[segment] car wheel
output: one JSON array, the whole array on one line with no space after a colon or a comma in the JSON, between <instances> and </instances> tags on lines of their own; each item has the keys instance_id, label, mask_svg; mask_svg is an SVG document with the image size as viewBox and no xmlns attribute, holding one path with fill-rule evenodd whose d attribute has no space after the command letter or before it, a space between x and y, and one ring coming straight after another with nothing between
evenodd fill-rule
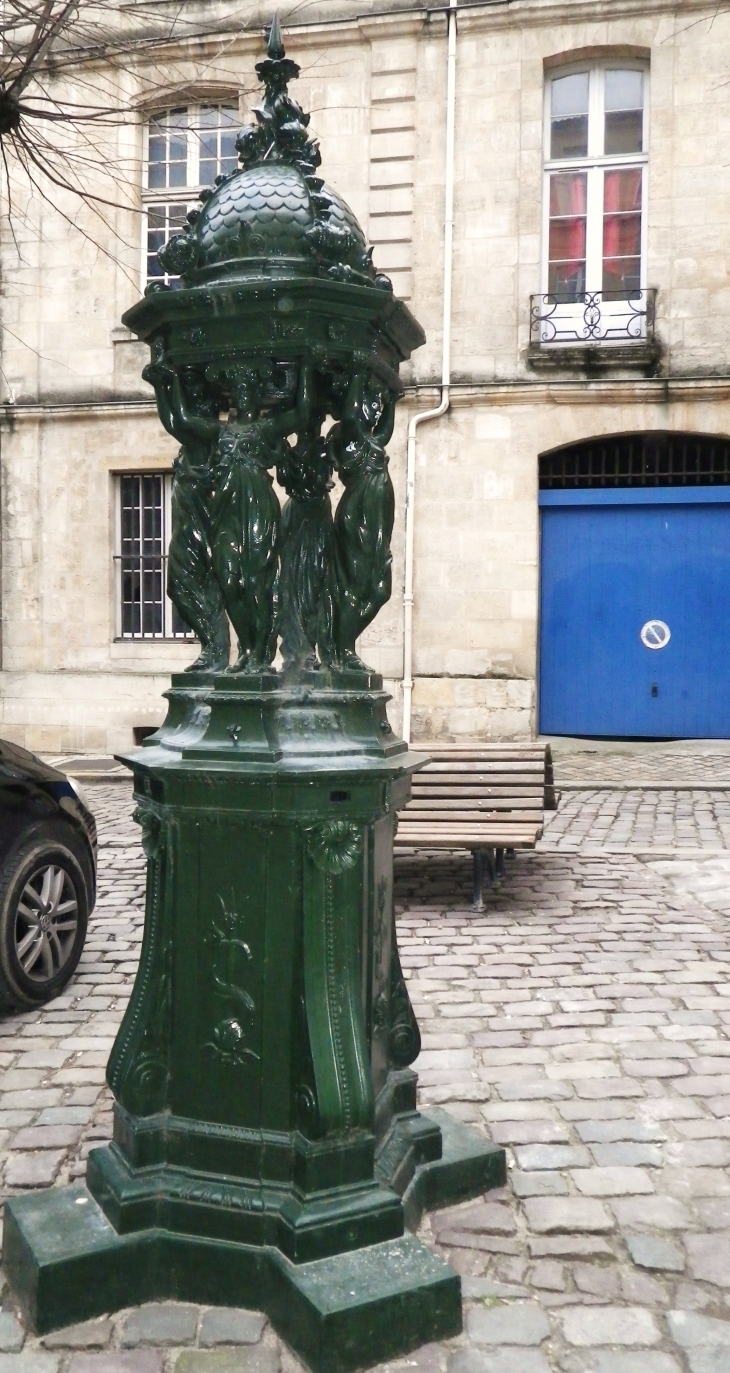
<instances>
[{"instance_id":1,"label":"car wheel","mask_svg":"<svg viewBox=\"0 0 730 1373\"><path fill-rule=\"evenodd\" d=\"M67 984L76 969L85 941L89 910L88 888L81 863L75 851L75 838L48 834L34 836L7 860L0 876L0 1007L20 1009L39 1005L57 995Z\"/></svg>"}]
</instances>

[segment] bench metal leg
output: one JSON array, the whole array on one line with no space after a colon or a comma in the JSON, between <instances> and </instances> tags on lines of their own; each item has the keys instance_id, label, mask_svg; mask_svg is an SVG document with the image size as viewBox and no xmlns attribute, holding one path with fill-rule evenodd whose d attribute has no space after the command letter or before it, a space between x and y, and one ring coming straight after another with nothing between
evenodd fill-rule
<instances>
[{"instance_id":1,"label":"bench metal leg","mask_svg":"<svg viewBox=\"0 0 730 1373\"><path fill-rule=\"evenodd\" d=\"M482 850L473 850L473 908L478 911L484 911L484 884L487 877L491 886L495 887L504 872L504 850L489 847Z\"/></svg>"},{"instance_id":2,"label":"bench metal leg","mask_svg":"<svg viewBox=\"0 0 730 1373\"><path fill-rule=\"evenodd\" d=\"M516 856L516 848L506 848L505 853L507 858L514 859Z\"/></svg>"},{"instance_id":3,"label":"bench metal leg","mask_svg":"<svg viewBox=\"0 0 730 1373\"><path fill-rule=\"evenodd\" d=\"M483 887L484 879L485 853L480 850L473 850L473 908L478 911L484 911Z\"/></svg>"}]
</instances>

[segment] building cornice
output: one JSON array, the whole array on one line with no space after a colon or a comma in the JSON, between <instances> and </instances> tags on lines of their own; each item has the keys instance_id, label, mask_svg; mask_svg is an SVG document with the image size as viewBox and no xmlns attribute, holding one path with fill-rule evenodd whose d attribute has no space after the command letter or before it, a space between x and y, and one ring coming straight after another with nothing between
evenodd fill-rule
<instances>
[{"instance_id":1,"label":"building cornice","mask_svg":"<svg viewBox=\"0 0 730 1373\"><path fill-rule=\"evenodd\" d=\"M725 375L709 377L677 376L669 378L600 378L588 381L575 378L540 380L471 381L452 384L450 394L452 408L462 408L476 404L510 405L555 404L570 405L672 403L687 401L726 401L730 399L730 372ZM0 425L6 430L21 421L110 419L117 420L124 415L157 417L155 399L119 399L99 401L34 401L0 404ZM434 382L417 382L405 386L405 403L429 407L440 398L440 388Z\"/></svg>"},{"instance_id":2,"label":"building cornice","mask_svg":"<svg viewBox=\"0 0 730 1373\"><path fill-rule=\"evenodd\" d=\"M459 7L459 26L463 32L528 25L538 26L594 23L601 26L627 18L674 15L678 18L704 10L709 20L717 17L717 8L704 0L643 0L610 0L598 7L594 0L500 0L494 4L471 5L468 0L461 0Z\"/></svg>"},{"instance_id":3,"label":"building cornice","mask_svg":"<svg viewBox=\"0 0 730 1373\"><path fill-rule=\"evenodd\" d=\"M117 399L102 401L75 401L59 402L38 400L14 404L6 403L0 405L0 424L6 431L17 423L31 421L38 423L53 419L81 420L90 419L117 419L124 414L158 417L155 400L140 399Z\"/></svg>"},{"instance_id":4,"label":"building cornice","mask_svg":"<svg viewBox=\"0 0 730 1373\"><path fill-rule=\"evenodd\" d=\"M450 391L451 406L455 409L481 403L504 406L556 404L560 405L655 404L679 403L685 401L725 401L730 399L730 372L726 376L710 377L677 376L670 378L601 378L589 381L573 378L530 381L521 379L495 382L469 382L452 384ZM440 388L433 384L415 384L406 387L406 400L424 408L433 406L440 397Z\"/></svg>"},{"instance_id":5,"label":"building cornice","mask_svg":"<svg viewBox=\"0 0 730 1373\"><path fill-rule=\"evenodd\" d=\"M716 7L704 0L607 0L598 8L594 0L459 0L459 24L464 32L509 27L594 23L602 25L627 18L675 15L678 19L705 11L709 20L716 17ZM222 40L226 42L226 53L260 53L263 31L260 23L242 30L239 15L226 16L208 28L202 20L199 30L177 37L122 33L84 52L55 54L48 67L57 70L69 66L114 64L134 58L141 63L213 57ZM326 32L328 44L362 42L380 34L416 33L421 29L436 29L440 37L448 4L427 2L410 7L359 14L330 15L304 23L286 22L286 34L293 51L317 45ZM124 6L128 14L134 14L135 6Z\"/></svg>"}]
</instances>

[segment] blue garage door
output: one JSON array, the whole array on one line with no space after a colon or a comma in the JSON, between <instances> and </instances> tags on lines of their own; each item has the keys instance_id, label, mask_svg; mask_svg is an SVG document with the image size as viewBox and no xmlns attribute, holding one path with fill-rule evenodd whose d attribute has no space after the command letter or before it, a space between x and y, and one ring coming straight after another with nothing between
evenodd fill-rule
<instances>
[{"instance_id":1,"label":"blue garage door","mask_svg":"<svg viewBox=\"0 0 730 1373\"><path fill-rule=\"evenodd\" d=\"M613 737L730 738L730 487L718 485L623 489L541 490L541 591L539 720L542 733Z\"/></svg>"}]
</instances>

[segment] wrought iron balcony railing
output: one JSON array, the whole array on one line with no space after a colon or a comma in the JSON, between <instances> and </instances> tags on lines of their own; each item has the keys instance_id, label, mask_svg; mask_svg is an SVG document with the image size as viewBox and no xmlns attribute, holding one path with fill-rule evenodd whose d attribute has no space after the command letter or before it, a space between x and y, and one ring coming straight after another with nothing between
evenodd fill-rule
<instances>
[{"instance_id":1,"label":"wrought iron balcony railing","mask_svg":"<svg viewBox=\"0 0 730 1373\"><path fill-rule=\"evenodd\" d=\"M655 327L656 287L631 292L621 296L613 292L602 292L539 294L530 296L530 345L536 347L560 345L571 348L604 344L653 344Z\"/></svg>"}]
</instances>

